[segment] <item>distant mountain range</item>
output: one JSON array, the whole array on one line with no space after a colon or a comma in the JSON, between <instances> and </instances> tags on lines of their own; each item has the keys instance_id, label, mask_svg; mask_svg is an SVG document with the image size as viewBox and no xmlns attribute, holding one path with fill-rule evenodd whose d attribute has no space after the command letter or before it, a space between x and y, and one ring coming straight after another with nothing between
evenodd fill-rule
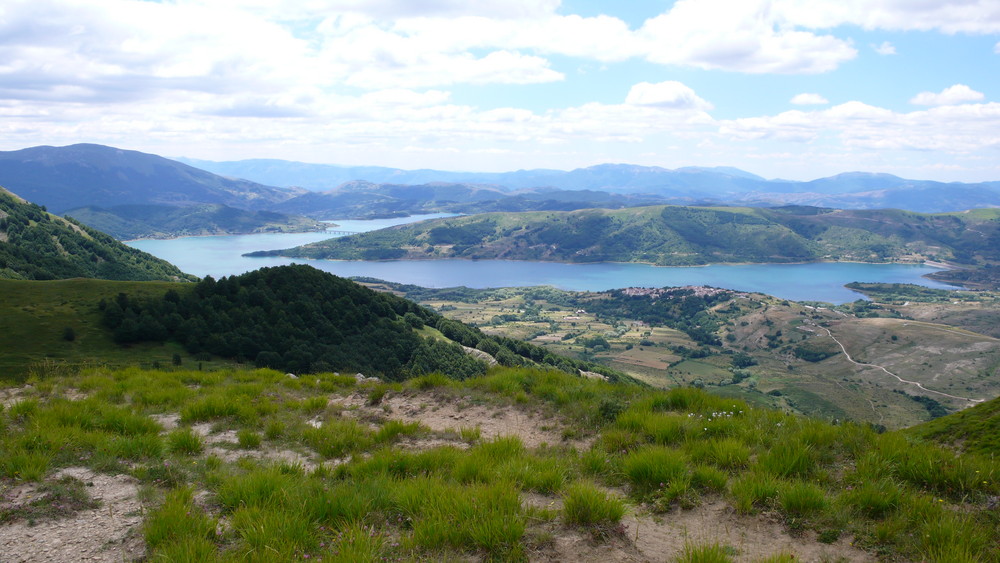
<instances>
[{"instance_id":1,"label":"distant mountain range","mask_svg":"<svg viewBox=\"0 0 1000 563\"><path fill-rule=\"evenodd\" d=\"M760 206L771 206L792 204L857 209L898 208L922 212L942 212L1000 206L1000 182L952 183L906 179L887 174L852 172L806 182L768 179L731 167L690 167L670 169L622 164L605 164L568 171L544 169L496 173L484 173L429 170L405 170L381 167L352 167L273 160L249 160L225 162L179 159L194 166L220 174L274 185L293 186L336 195L355 189L346 187L361 181L369 184L418 185L439 183L473 185L480 189L487 187L516 198L525 191L536 194L567 190L575 192L594 191L603 194L624 194L665 203L726 203Z\"/></svg>"},{"instance_id":2,"label":"distant mountain range","mask_svg":"<svg viewBox=\"0 0 1000 563\"><path fill-rule=\"evenodd\" d=\"M269 209L282 202L306 193L306 190L272 187L245 180L230 179L155 155L92 144L80 144L64 147L41 146L16 151L0 152L0 184L27 200L60 214L67 213L84 223L121 239L209 234L322 230L323 226L311 219L289 216Z\"/></svg>"},{"instance_id":3,"label":"distant mountain range","mask_svg":"<svg viewBox=\"0 0 1000 563\"><path fill-rule=\"evenodd\" d=\"M60 214L71 211L78 219L122 238L310 229L315 220L396 216L441 212L472 214L487 212L567 211L591 208L616 209L649 205L738 206L768 207L794 205L856 209L896 208L922 212L944 212L1000 206L1000 182L969 184L909 180L885 174L849 173L807 182L769 180L738 169L726 167L669 169L621 164L606 164L568 171L541 169L499 173L482 173L323 165L275 160L220 162L186 160L188 164L145 153L92 144L80 144L63 147L44 146L0 153L0 184L18 195Z\"/></svg>"}]
</instances>

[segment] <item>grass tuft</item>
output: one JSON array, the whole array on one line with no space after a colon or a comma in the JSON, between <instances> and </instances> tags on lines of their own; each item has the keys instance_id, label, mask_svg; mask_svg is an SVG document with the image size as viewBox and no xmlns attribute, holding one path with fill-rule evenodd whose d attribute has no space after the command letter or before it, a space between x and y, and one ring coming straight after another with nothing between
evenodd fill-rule
<instances>
[{"instance_id":1,"label":"grass tuft","mask_svg":"<svg viewBox=\"0 0 1000 563\"><path fill-rule=\"evenodd\" d=\"M618 524L625 512L625 506L621 500L608 494L591 483L585 482L578 482L568 488L564 496L563 516L567 523L585 525L599 525Z\"/></svg>"},{"instance_id":2,"label":"grass tuft","mask_svg":"<svg viewBox=\"0 0 1000 563\"><path fill-rule=\"evenodd\" d=\"M190 428L180 428L171 432L167 437L167 448L172 453L187 455L196 455L202 452L204 448L204 443L202 437Z\"/></svg>"}]
</instances>

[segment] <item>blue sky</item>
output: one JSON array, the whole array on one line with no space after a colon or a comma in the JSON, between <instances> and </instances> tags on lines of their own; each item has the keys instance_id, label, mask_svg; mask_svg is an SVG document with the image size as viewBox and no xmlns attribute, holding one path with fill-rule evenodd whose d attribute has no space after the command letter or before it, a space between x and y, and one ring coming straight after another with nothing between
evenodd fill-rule
<instances>
[{"instance_id":1,"label":"blue sky","mask_svg":"<svg viewBox=\"0 0 1000 563\"><path fill-rule=\"evenodd\" d=\"M284 4L269 0L9 0L0 5L0 150L92 142L166 155L218 160L273 158L337 164L494 171L534 168L572 169L611 161L657 166L735 166L764 176L804 180L857 170L949 181L1000 181L1000 3L995 0L701 0L602 2L587 0L317 0Z\"/></svg>"}]
</instances>

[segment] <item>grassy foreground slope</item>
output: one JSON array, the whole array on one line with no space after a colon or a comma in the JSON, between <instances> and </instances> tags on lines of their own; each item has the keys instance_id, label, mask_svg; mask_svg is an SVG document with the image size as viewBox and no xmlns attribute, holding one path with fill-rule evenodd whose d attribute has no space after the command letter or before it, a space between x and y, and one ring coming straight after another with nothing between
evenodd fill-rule
<instances>
[{"instance_id":1,"label":"grassy foreground slope","mask_svg":"<svg viewBox=\"0 0 1000 563\"><path fill-rule=\"evenodd\" d=\"M1000 491L1000 465L994 460L966 455L860 425L830 425L683 388L667 392L599 382L554 371L494 367L486 376L460 381L433 374L401 383L364 382L328 373L294 379L273 370L201 372L91 369L74 375L34 379L30 386L3 389L0 429L0 513L0 541L13 559L37 552L43 540L53 561L87 557L180 561L469 561L571 560L576 561L1000 561L996 499ZM106 523L93 545L76 543L69 553L53 540L74 539L76 523L94 518ZM132 505L135 519L112 517ZM113 494L100 485L109 481L120 485Z\"/></svg>"},{"instance_id":2,"label":"grassy foreground slope","mask_svg":"<svg viewBox=\"0 0 1000 563\"><path fill-rule=\"evenodd\" d=\"M65 279L79 277L119 280L151 281L156 280L191 281L195 278L184 273L171 264L139 250L126 246L110 236L69 219L61 218L47 213L43 207L27 202L0 187L0 278L36 280Z\"/></svg>"},{"instance_id":3,"label":"grassy foreground slope","mask_svg":"<svg viewBox=\"0 0 1000 563\"><path fill-rule=\"evenodd\" d=\"M908 434L952 445L962 451L995 457L1000 455L1000 397L959 412L907 429Z\"/></svg>"},{"instance_id":4,"label":"grassy foreground slope","mask_svg":"<svg viewBox=\"0 0 1000 563\"><path fill-rule=\"evenodd\" d=\"M973 213L923 214L894 210L841 210L807 207L791 207L770 209L661 206L614 210L593 209L570 212L493 213L427 221L266 253L298 257L346 259L414 259L447 258L505 259L577 262L643 262L661 265L691 265L732 262L794 262L818 260L892 261L953 260L965 263L1000 261L1000 210L977 210Z\"/></svg>"}]
</instances>

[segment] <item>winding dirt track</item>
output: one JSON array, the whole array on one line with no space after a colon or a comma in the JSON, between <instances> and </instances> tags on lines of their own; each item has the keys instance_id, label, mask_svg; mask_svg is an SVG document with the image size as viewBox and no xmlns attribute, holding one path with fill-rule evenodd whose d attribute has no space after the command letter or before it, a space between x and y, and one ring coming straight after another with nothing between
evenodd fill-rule
<instances>
[{"instance_id":1,"label":"winding dirt track","mask_svg":"<svg viewBox=\"0 0 1000 563\"><path fill-rule=\"evenodd\" d=\"M975 399L953 395L946 393L926 388L921 383L904 379L880 365L860 362L853 359L846 349L842 342L837 339L827 327L816 327L825 331L830 338L840 347L848 361L856 365L860 366L876 368L895 378L900 382L906 384L913 385L926 392L935 394L954 399L966 401L975 404L984 402L984 399Z\"/></svg>"}]
</instances>

